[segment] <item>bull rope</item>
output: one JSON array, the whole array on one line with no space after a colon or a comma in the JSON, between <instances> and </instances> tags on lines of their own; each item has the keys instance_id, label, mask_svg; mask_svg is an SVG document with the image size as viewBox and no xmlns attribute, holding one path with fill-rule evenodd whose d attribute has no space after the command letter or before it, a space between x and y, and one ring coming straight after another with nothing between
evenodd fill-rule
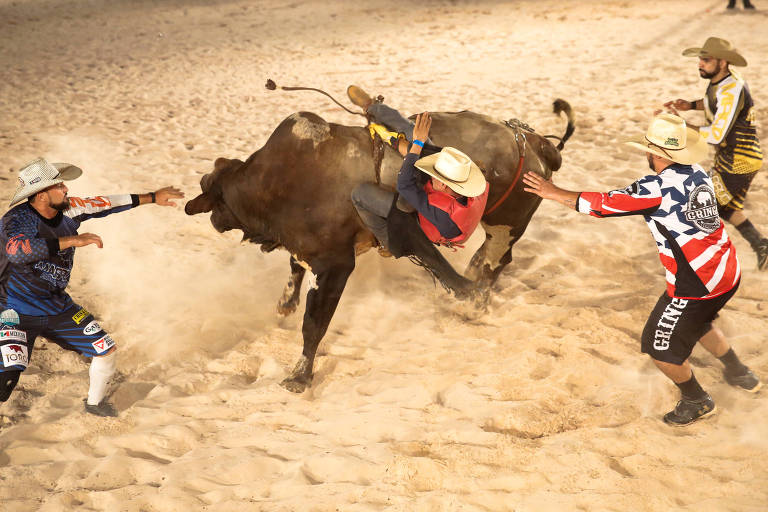
<instances>
[{"instance_id":1,"label":"bull rope","mask_svg":"<svg viewBox=\"0 0 768 512\"><path fill-rule=\"evenodd\" d=\"M351 114L367 117L364 113L356 112L349 109L340 103L328 93L320 89L307 87L292 87L280 86L279 89L287 91L298 91L302 90L319 92L329 98L340 107L346 111ZM266 89L271 90L276 90L278 87L276 83L271 79L267 79L265 86Z\"/></svg>"},{"instance_id":2,"label":"bull rope","mask_svg":"<svg viewBox=\"0 0 768 512\"><path fill-rule=\"evenodd\" d=\"M505 121L505 125L515 130L515 137L520 155L519 162L515 177L504 193L483 215L484 218L489 215L505 202L518 182L520 178L524 163L526 146L526 138L524 132L522 132L520 128L527 128L530 130L525 124L515 119L509 121ZM520 145L519 135L522 135L523 142Z\"/></svg>"}]
</instances>

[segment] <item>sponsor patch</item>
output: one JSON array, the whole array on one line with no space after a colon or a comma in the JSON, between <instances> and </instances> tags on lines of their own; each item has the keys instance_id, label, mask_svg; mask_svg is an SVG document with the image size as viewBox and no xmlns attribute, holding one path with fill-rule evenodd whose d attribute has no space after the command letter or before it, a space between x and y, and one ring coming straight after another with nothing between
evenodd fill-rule
<instances>
[{"instance_id":1,"label":"sponsor patch","mask_svg":"<svg viewBox=\"0 0 768 512\"><path fill-rule=\"evenodd\" d=\"M72 317L73 321L78 325L90 314L86 309L82 308Z\"/></svg>"},{"instance_id":2,"label":"sponsor patch","mask_svg":"<svg viewBox=\"0 0 768 512\"><path fill-rule=\"evenodd\" d=\"M83 330L83 334L86 335L91 335L101 331L101 327L95 320L88 323Z\"/></svg>"},{"instance_id":3,"label":"sponsor patch","mask_svg":"<svg viewBox=\"0 0 768 512\"><path fill-rule=\"evenodd\" d=\"M14 366L22 366L26 368L28 364L28 353L26 345L16 344L8 344L0 346L0 356L2 357L3 365L6 368Z\"/></svg>"},{"instance_id":4,"label":"sponsor patch","mask_svg":"<svg viewBox=\"0 0 768 512\"><path fill-rule=\"evenodd\" d=\"M12 326L17 325L21 322L18 314L15 310L11 309L6 309L0 313L0 323L8 326Z\"/></svg>"},{"instance_id":5,"label":"sponsor patch","mask_svg":"<svg viewBox=\"0 0 768 512\"><path fill-rule=\"evenodd\" d=\"M679 147L679 142L677 138L673 137L668 137L665 142L665 146L672 146Z\"/></svg>"},{"instance_id":6,"label":"sponsor patch","mask_svg":"<svg viewBox=\"0 0 768 512\"><path fill-rule=\"evenodd\" d=\"M34 178L28 183L30 184L34 184L39 182L43 179L39 176Z\"/></svg>"},{"instance_id":7,"label":"sponsor patch","mask_svg":"<svg viewBox=\"0 0 768 512\"><path fill-rule=\"evenodd\" d=\"M115 345L114 341L108 334L98 340L92 343L92 345L97 352L98 353L102 353L108 350Z\"/></svg>"},{"instance_id":8,"label":"sponsor patch","mask_svg":"<svg viewBox=\"0 0 768 512\"><path fill-rule=\"evenodd\" d=\"M22 341L26 342L27 338L26 332L24 331L13 329L2 329L0 332L0 343L10 341Z\"/></svg>"}]
</instances>

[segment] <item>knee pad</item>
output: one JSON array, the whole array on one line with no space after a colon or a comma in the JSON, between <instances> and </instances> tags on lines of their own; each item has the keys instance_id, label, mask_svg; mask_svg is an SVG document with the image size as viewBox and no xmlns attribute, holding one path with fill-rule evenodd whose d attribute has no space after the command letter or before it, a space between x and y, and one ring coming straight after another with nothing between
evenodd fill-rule
<instances>
[{"instance_id":1,"label":"knee pad","mask_svg":"<svg viewBox=\"0 0 768 512\"><path fill-rule=\"evenodd\" d=\"M20 377L21 371L16 370L0 373L0 402L6 402L10 396Z\"/></svg>"}]
</instances>

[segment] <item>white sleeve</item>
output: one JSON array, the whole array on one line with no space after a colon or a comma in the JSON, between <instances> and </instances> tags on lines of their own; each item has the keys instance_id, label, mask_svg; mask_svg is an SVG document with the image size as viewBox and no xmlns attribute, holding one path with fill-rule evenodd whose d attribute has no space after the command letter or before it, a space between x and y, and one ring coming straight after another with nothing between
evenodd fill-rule
<instances>
[{"instance_id":1,"label":"white sleeve","mask_svg":"<svg viewBox=\"0 0 768 512\"><path fill-rule=\"evenodd\" d=\"M740 80L728 80L727 83L722 84L718 89L716 93L717 101L717 110L714 114L712 123L708 126L704 126L700 128L701 137L705 138L707 143L712 144L720 144L727 135L730 130L739 111L739 107L744 83Z\"/></svg>"},{"instance_id":2,"label":"white sleeve","mask_svg":"<svg viewBox=\"0 0 768 512\"><path fill-rule=\"evenodd\" d=\"M70 207L64 211L65 215L72 218L83 216L89 216L110 210L118 208L132 205L132 198L130 194L123 194L119 195L99 196L86 198L72 197L69 198Z\"/></svg>"}]
</instances>

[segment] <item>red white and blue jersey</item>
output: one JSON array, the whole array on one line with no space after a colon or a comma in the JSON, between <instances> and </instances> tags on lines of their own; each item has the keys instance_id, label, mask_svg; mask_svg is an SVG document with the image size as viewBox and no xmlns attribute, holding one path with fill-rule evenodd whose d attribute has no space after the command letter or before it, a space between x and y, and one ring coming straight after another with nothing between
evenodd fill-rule
<instances>
[{"instance_id":1,"label":"red white and blue jersey","mask_svg":"<svg viewBox=\"0 0 768 512\"><path fill-rule=\"evenodd\" d=\"M582 192L579 196L576 208L579 212L598 217L608 217L632 215L642 215L655 239L661 262L666 270L667 292L670 297L693 299L708 299L730 291L740 278L740 268L735 249L728 236L718 214L713 184L706 172L698 165L673 164L657 175L649 175L631 184L627 188L606 193Z\"/></svg>"},{"instance_id":2,"label":"red white and blue jersey","mask_svg":"<svg viewBox=\"0 0 768 512\"><path fill-rule=\"evenodd\" d=\"M58 238L76 235L81 223L90 218L101 217L129 209L139 204L138 196L126 194L88 198L69 197L70 207L63 212L59 212L53 219L45 219L25 201L9 210L0 220L0 305L4 309L12 309L21 314L35 316L47 316L59 314L75 304L65 290L68 284L73 264L75 247L60 250Z\"/></svg>"}]
</instances>

